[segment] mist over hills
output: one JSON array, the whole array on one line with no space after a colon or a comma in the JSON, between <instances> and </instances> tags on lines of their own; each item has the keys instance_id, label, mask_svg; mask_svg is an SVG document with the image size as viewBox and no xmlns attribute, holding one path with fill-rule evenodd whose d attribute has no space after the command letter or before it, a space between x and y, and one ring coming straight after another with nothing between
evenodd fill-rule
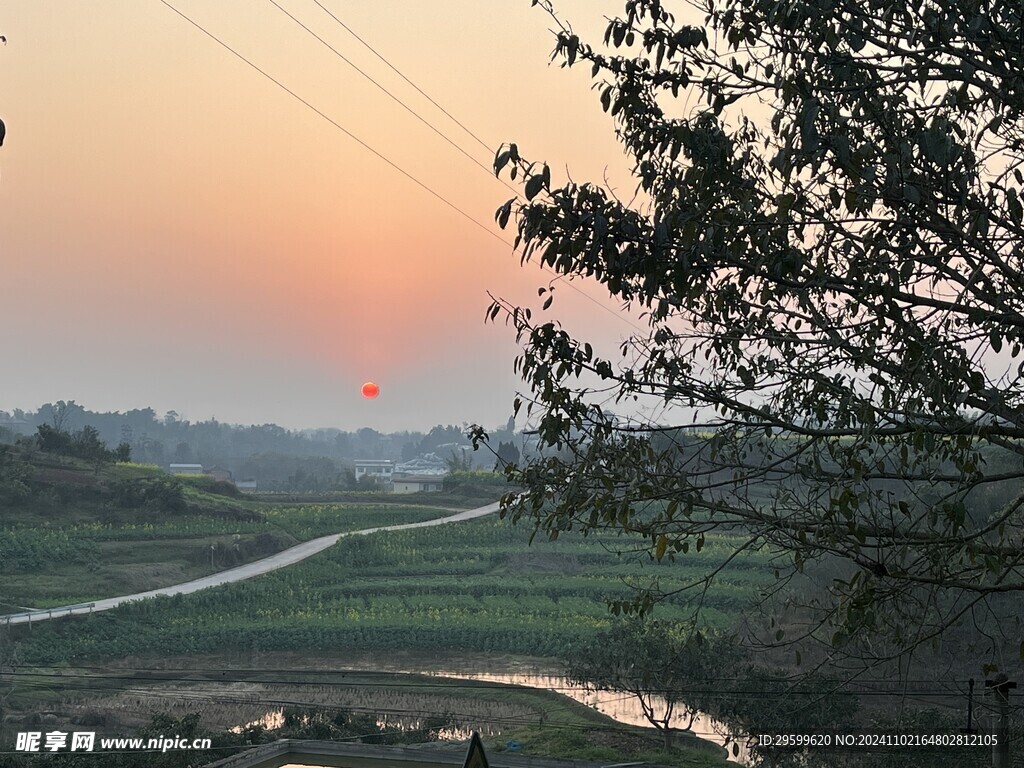
<instances>
[{"instance_id":1,"label":"mist over hills","mask_svg":"<svg viewBox=\"0 0 1024 768\"><path fill-rule=\"evenodd\" d=\"M160 417L153 408L97 413L71 400L45 404L32 412L20 409L0 410L0 443L14 443L21 437L35 435L41 424L72 432L88 425L96 429L101 440L111 447L125 442L130 446L132 461L155 464L165 468L172 463L194 463L227 469L237 477L259 478L261 488L272 490L324 490L349 485L352 462L359 459L387 459L400 462L431 455L443 461L457 461L466 469L493 469L496 457L489 451L472 451L463 426L437 425L427 432L411 431L385 433L369 428L350 431L329 427L291 431L275 424L243 425L223 423L213 419L193 423L172 410ZM520 443L512 420L491 432L494 447L504 441Z\"/></svg>"}]
</instances>

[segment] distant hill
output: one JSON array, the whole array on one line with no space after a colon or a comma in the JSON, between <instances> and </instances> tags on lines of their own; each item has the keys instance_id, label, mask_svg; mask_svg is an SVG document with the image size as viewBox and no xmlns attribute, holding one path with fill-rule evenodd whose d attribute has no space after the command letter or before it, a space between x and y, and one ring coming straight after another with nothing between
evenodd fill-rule
<instances>
[{"instance_id":1,"label":"distant hill","mask_svg":"<svg viewBox=\"0 0 1024 768\"><path fill-rule=\"evenodd\" d=\"M232 425L212 419L194 423L169 410L162 418L152 408L132 409L121 412L98 412L89 410L72 400L46 404L34 411L0 410L0 443L13 443L20 437L35 435L41 426L72 432L88 426L94 428L99 439L111 448L126 443L132 459L166 468L170 463L198 463L208 467L216 465L231 471L236 478L256 478L260 489L297 492L319 492L357 489L351 469L355 459L386 459L398 462L434 454L444 460L470 446L463 427L439 424L426 433L412 431L385 434L369 428L347 431L329 427L292 431L274 424ZM523 436L514 434L514 423L490 430L491 444L496 447L502 442L515 443L522 449ZM496 458L489 450L466 453L473 469L493 469Z\"/></svg>"},{"instance_id":2,"label":"distant hill","mask_svg":"<svg viewBox=\"0 0 1024 768\"><path fill-rule=\"evenodd\" d=\"M271 501L244 496L231 484L208 476L176 477L153 465L101 462L47 453L24 442L21 446L0 445L0 613L84 602L157 588L183 582L267 556L307 539L380 525L414 522L446 515L448 499L435 500L423 494L352 493L344 502L319 496L304 504L276 498ZM474 486L455 496L462 505L470 503L478 491ZM490 491L488 502L498 497Z\"/></svg>"}]
</instances>

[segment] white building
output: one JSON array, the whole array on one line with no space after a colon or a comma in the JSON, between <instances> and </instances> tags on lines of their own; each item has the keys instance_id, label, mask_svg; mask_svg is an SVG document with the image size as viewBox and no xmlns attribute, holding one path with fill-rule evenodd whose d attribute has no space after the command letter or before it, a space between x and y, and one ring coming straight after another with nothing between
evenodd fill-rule
<instances>
[{"instance_id":1,"label":"white building","mask_svg":"<svg viewBox=\"0 0 1024 768\"><path fill-rule=\"evenodd\" d=\"M355 460L355 477L357 481L364 477L371 477L378 482L390 482L394 471L394 462L390 460Z\"/></svg>"},{"instance_id":2,"label":"white building","mask_svg":"<svg viewBox=\"0 0 1024 768\"><path fill-rule=\"evenodd\" d=\"M437 473L421 475L396 472L392 477L392 492L397 494L412 493L423 491L442 491L445 473Z\"/></svg>"},{"instance_id":3,"label":"white building","mask_svg":"<svg viewBox=\"0 0 1024 768\"><path fill-rule=\"evenodd\" d=\"M169 473L172 475L201 475L204 473L202 464L169 464Z\"/></svg>"}]
</instances>

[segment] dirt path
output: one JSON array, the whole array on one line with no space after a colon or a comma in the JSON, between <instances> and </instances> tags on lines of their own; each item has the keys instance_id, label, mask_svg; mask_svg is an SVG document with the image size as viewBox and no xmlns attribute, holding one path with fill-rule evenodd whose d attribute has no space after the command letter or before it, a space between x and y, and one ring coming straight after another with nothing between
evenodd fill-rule
<instances>
[{"instance_id":1,"label":"dirt path","mask_svg":"<svg viewBox=\"0 0 1024 768\"><path fill-rule=\"evenodd\" d=\"M171 596L190 593L224 584L241 581L295 564L328 548L344 537L369 534L380 531L399 530L428 527L474 519L494 513L498 510L498 501L486 506L460 512L445 517L412 523L383 526L324 536L302 543L268 557L250 563L194 580L144 592L99 600L92 603L70 605L11 614L0 616L0 624L6 625L37 622L75 614L85 614L113 609L121 604L163 595Z\"/></svg>"}]
</instances>

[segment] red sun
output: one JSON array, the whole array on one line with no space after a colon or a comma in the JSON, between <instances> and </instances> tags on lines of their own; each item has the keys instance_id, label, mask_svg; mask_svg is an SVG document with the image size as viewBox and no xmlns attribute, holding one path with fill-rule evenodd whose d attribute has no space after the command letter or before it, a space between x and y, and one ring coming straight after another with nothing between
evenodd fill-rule
<instances>
[{"instance_id":1,"label":"red sun","mask_svg":"<svg viewBox=\"0 0 1024 768\"><path fill-rule=\"evenodd\" d=\"M379 395L380 389L378 385L373 382L367 382L362 385L361 391L364 398L369 399L374 399Z\"/></svg>"}]
</instances>

